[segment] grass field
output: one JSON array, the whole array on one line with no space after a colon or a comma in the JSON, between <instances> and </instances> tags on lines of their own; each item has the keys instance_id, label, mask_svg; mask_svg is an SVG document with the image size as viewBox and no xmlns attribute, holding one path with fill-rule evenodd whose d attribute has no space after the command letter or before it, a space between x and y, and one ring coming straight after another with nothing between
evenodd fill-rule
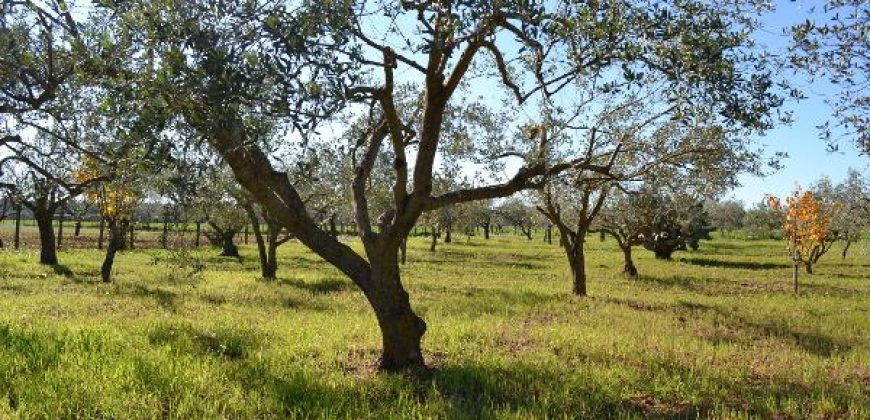
<instances>
[{"instance_id":1,"label":"grass field","mask_svg":"<svg viewBox=\"0 0 870 420\"><path fill-rule=\"evenodd\" d=\"M0 251L0 418L495 418L688 417L869 418L870 410L870 243L859 244L844 262L834 252L821 261L814 276L803 276L803 294L791 293L790 272L781 242L717 240L704 243L699 252L675 254L674 262L655 261L647 251L636 251L640 280L620 278L621 256L614 243L588 238L589 298L571 297L567 265L557 246L501 235L489 241L461 239L430 254L425 238L413 239L403 274L414 306L430 326L423 342L431 373L423 377L378 374L374 369L381 342L374 317L358 290L333 269L292 241L280 249L279 281L260 281L253 247L242 247L243 261L216 257L217 251L207 248L191 253L148 249L122 253L116 262L116 283L99 284L99 250L71 250L60 252L62 267L37 266L35 251Z\"/></svg>"}]
</instances>

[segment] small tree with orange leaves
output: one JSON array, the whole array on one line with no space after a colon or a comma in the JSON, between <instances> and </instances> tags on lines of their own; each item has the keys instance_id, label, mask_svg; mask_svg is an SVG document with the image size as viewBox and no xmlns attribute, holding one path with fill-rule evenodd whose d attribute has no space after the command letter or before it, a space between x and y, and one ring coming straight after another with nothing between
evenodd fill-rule
<instances>
[{"instance_id":1,"label":"small tree with orange leaves","mask_svg":"<svg viewBox=\"0 0 870 420\"><path fill-rule=\"evenodd\" d=\"M125 234L129 228L132 212L140 200L141 194L135 186L132 175L133 170L122 173L114 172L108 181L102 183L87 191L85 195L86 199L98 207L109 228L110 237L105 258L101 268L101 280L106 283L111 282L111 274L115 256L118 250L124 248ZM82 168L74 173L76 180L90 179L106 172L96 160L88 159L83 163Z\"/></svg>"},{"instance_id":2,"label":"small tree with orange leaves","mask_svg":"<svg viewBox=\"0 0 870 420\"><path fill-rule=\"evenodd\" d=\"M795 293L799 290L798 276L799 270L799 265L803 265L808 274L812 274L812 267L830 248L836 239L836 234L830 230L831 220L838 210L839 206L834 203L824 203L815 197L811 191L803 191L798 187L787 199L784 206L778 198L771 196L767 196L767 202L773 210L781 212L782 216L782 229L793 264L793 276Z\"/></svg>"}]
</instances>

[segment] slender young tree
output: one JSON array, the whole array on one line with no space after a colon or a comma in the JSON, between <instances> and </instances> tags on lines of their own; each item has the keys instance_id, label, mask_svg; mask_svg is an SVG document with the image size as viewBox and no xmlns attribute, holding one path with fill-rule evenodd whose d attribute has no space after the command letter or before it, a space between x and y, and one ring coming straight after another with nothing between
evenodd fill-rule
<instances>
[{"instance_id":1,"label":"slender young tree","mask_svg":"<svg viewBox=\"0 0 870 420\"><path fill-rule=\"evenodd\" d=\"M792 260L794 289L795 293L799 293L799 266L803 265L808 275L813 273L812 266L830 247L831 241L831 220L839 209L838 204L826 204L817 199L811 191L802 191L798 187L791 195L787 197L784 205L776 196L768 196L768 202L771 208L782 213L782 228L787 248Z\"/></svg>"},{"instance_id":2,"label":"slender young tree","mask_svg":"<svg viewBox=\"0 0 870 420\"><path fill-rule=\"evenodd\" d=\"M111 181L105 181L87 191L86 199L98 208L102 218L106 221L109 232L109 238L105 257L101 267L101 278L104 283L110 283L112 279L112 272L116 255L119 250L125 249L126 235L128 231L135 207L142 197L141 184L141 171L134 170L142 165L133 160L127 161L123 171L119 171L115 168L102 168L98 161L87 161L80 170L76 172L75 177L83 183L92 178L105 177L104 173L109 172Z\"/></svg>"}]
</instances>

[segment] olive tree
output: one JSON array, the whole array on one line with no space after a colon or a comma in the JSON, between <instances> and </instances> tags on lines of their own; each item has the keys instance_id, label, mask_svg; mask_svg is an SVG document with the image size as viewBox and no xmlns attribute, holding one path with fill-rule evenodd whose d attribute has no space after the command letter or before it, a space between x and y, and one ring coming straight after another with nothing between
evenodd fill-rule
<instances>
[{"instance_id":1,"label":"olive tree","mask_svg":"<svg viewBox=\"0 0 870 420\"><path fill-rule=\"evenodd\" d=\"M826 177L821 179L813 186L812 191L817 198L827 205L835 205L839 208L833 213L830 230L827 239L819 249L816 260L829 250L833 242L843 242L842 257L846 257L851 245L860 240L862 234L870 225L870 182L856 170L850 168L845 179L840 183L835 185Z\"/></svg>"},{"instance_id":2,"label":"olive tree","mask_svg":"<svg viewBox=\"0 0 870 420\"><path fill-rule=\"evenodd\" d=\"M57 264L55 235L52 225L53 216L68 200L81 194L87 185L79 185L71 179L71 172L83 154L71 144L75 133L70 133L67 115L78 57L75 50L82 45L80 28L66 3L61 1L27 2L4 2L0 16L0 52L4 62L0 69L0 154L0 172L15 173L16 182L4 182L3 187L17 197L18 202L31 211L39 226L40 242L40 262L44 264Z\"/></svg>"},{"instance_id":3,"label":"olive tree","mask_svg":"<svg viewBox=\"0 0 870 420\"><path fill-rule=\"evenodd\" d=\"M227 162L241 186L303 244L348 276L361 290L374 310L383 338L382 368L392 370L424 366L421 342L427 324L414 312L400 277L398 250L423 213L471 201L499 198L542 185L547 178L570 169L596 171L601 167L580 155L557 160L537 158L546 147L546 129L524 139L526 154L504 153L499 133L516 127L507 126L487 135L476 122L464 127L467 159L494 162L513 158L519 170L445 192L434 191L438 159L448 141L447 111L486 79L506 88L505 102L519 107L590 74L640 70L664 74L678 82L674 95L708 96L719 112L735 118L760 119L776 101L764 72L746 68L756 62L747 48L742 13L752 1L727 6L698 1L674 3L657 1L592 3L558 2L389 2L385 1L311 2L298 7L268 2L222 3L177 0L158 3L125 2L118 6L122 31L135 31L143 42L142 50L157 57L149 96L164 103L206 140ZM316 224L293 181L277 168L262 140L250 132L250 113L277 114L305 140L314 136L318 122L350 101L365 121L355 142L351 186L357 230L364 248L359 254ZM387 152L392 175L390 208L374 218L369 206L368 179ZM397 78L404 73L415 74L421 101L410 113L397 108Z\"/></svg>"},{"instance_id":4,"label":"olive tree","mask_svg":"<svg viewBox=\"0 0 870 420\"><path fill-rule=\"evenodd\" d=\"M820 125L822 138L827 141L830 148L836 150L842 138L852 138L858 151L865 155L870 155L870 100L867 93L870 85L870 58L868 35L870 31L870 14L865 0L825 0L822 7L814 7L808 19L787 29L792 38L788 56L792 67L806 72L812 77L820 77L830 82L834 97L824 98L833 109L832 120ZM842 134L837 134L832 127L838 127Z\"/></svg>"},{"instance_id":5,"label":"olive tree","mask_svg":"<svg viewBox=\"0 0 870 420\"><path fill-rule=\"evenodd\" d=\"M744 227L744 218L746 214L743 204L737 201L729 200L725 201L709 201L705 203L706 211L708 212L711 224L719 229L722 233L726 235L731 232L738 230Z\"/></svg>"}]
</instances>

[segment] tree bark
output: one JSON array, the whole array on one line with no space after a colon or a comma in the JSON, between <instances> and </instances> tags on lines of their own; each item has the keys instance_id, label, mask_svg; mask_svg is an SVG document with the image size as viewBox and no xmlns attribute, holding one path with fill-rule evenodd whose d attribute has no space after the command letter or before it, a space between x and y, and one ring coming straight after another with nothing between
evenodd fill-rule
<instances>
[{"instance_id":1,"label":"tree bark","mask_svg":"<svg viewBox=\"0 0 870 420\"><path fill-rule=\"evenodd\" d=\"M162 233L161 240L161 245L164 250L168 247L168 235L169 217L168 210L164 208L163 223Z\"/></svg>"},{"instance_id":2,"label":"tree bark","mask_svg":"<svg viewBox=\"0 0 870 420\"><path fill-rule=\"evenodd\" d=\"M202 222L197 220L196 225L196 231L194 247L199 247L200 245L201 232Z\"/></svg>"},{"instance_id":3,"label":"tree bark","mask_svg":"<svg viewBox=\"0 0 870 420\"><path fill-rule=\"evenodd\" d=\"M338 231L336 224L336 222L337 214L334 213L330 216L329 221L329 230L331 235L336 238L339 236Z\"/></svg>"},{"instance_id":4,"label":"tree bark","mask_svg":"<svg viewBox=\"0 0 870 420\"><path fill-rule=\"evenodd\" d=\"M813 265L811 262L807 261L808 262L804 262L804 264L805 272L808 274L813 274Z\"/></svg>"},{"instance_id":5,"label":"tree bark","mask_svg":"<svg viewBox=\"0 0 870 420\"><path fill-rule=\"evenodd\" d=\"M65 206L61 206L59 214L59 222L57 236L57 248L61 248L63 239L63 231L66 211Z\"/></svg>"},{"instance_id":6,"label":"tree bark","mask_svg":"<svg viewBox=\"0 0 870 420\"><path fill-rule=\"evenodd\" d=\"M16 208L15 225L14 242L14 246L15 250L20 249L20 239L21 223L22 205L18 204Z\"/></svg>"},{"instance_id":7,"label":"tree bark","mask_svg":"<svg viewBox=\"0 0 870 420\"><path fill-rule=\"evenodd\" d=\"M101 274L102 282L109 283L112 281L111 275L115 257L117 252L122 246L125 239L125 230L113 217L109 221L109 228L110 236L104 261L101 267Z\"/></svg>"},{"instance_id":8,"label":"tree bark","mask_svg":"<svg viewBox=\"0 0 870 420\"><path fill-rule=\"evenodd\" d=\"M793 261L793 274L794 292L795 294L799 293L799 268L798 263L797 261Z\"/></svg>"},{"instance_id":9,"label":"tree bark","mask_svg":"<svg viewBox=\"0 0 870 420\"><path fill-rule=\"evenodd\" d=\"M105 232L105 218L101 216L99 228L98 245L98 249L103 249L103 245Z\"/></svg>"},{"instance_id":10,"label":"tree bark","mask_svg":"<svg viewBox=\"0 0 870 420\"><path fill-rule=\"evenodd\" d=\"M74 237L79 237L81 232L82 225L82 221L80 220L76 220L74 227Z\"/></svg>"},{"instance_id":11,"label":"tree bark","mask_svg":"<svg viewBox=\"0 0 870 420\"><path fill-rule=\"evenodd\" d=\"M580 296L587 296L585 265L585 256L584 249L585 235L568 231L564 228L559 230L562 232L562 237L561 244L564 250L571 270L573 282L573 294Z\"/></svg>"},{"instance_id":12,"label":"tree bark","mask_svg":"<svg viewBox=\"0 0 870 420\"><path fill-rule=\"evenodd\" d=\"M58 264L58 260L56 252L56 245L52 223L52 213L49 209L36 207L33 213L37 223L40 237L40 264L54 265Z\"/></svg>"},{"instance_id":13,"label":"tree bark","mask_svg":"<svg viewBox=\"0 0 870 420\"><path fill-rule=\"evenodd\" d=\"M488 222L483 224L484 239L488 240L489 238L490 240L490 222L489 224Z\"/></svg>"},{"instance_id":14,"label":"tree bark","mask_svg":"<svg viewBox=\"0 0 870 420\"><path fill-rule=\"evenodd\" d=\"M238 249L233 240L236 232L229 231L221 234L222 248L222 252L219 256L235 257L239 257Z\"/></svg>"},{"instance_id":15,"label":"tree bark","mask_svg":"<svg viewBox=\"0 0 870 420\"><path fill-rule=\"evenodd\" d=\"M275 259L277 245L276 241L277 235L270 226L267 233L269 239L264 238L262 227L252 204L246 203L242 206L248 216L256 242L261 269L262 278L269 280L275 280L277 272L277 263Z\"/></svg>"},{"instance_id":16,"label":"tree bark","mask_svg":"<svg viewBox=\"0 0 870 420\"><path fill-rule=\"evenodd\" d=\"M530 228L523 227L521 226L520 228L522 232L526 237L527 239L531 241L533 238L532 233L532 229Z\"/></svg>"},{"instance_id":17,"label":"tree bark","mask_svg":"<svg viewBox=\"0 0 870 420\"><path fill-rule=\"evenodd\" d=\"M277 276L277 249L279 245L277 241L277 233L273 233L270 232L268 245L267 250L267 263L265 269L263 273L263 277L269 279L275 279Z\"/></svg>"},{"instance_id":18,"label":"tree bark","mask_svg":"<svg viewBox=\"0 0 870 420\"><path fill-rule=\"evenodd\" d=\"M623 275L630 278L637 278L638 272L636 267L633 262L632 254L632 250L631 246L621 246L624 256L624 262Z\"/></svg>"},{"instance_id":19,"label":"tree bark","mask_svg":"<svg viewBox=\"0 0 870 420\"><path fill-rule=\"evenodd\" d=\"M452 243L452 227L453 226L449 225L445 227L445 234L444 243Z\"/></svg>"},{"instance_id":20,"label":"tree bark","mask_svg":"<svg viewBox=\"0 0 870 420\"><path fill-rule=\"evenodd\" d=\"M395 248L391 259L387 250L383 254L383 261L376 257L372 264L372 289L366 294L375 311L381 331L383 347L380 368L386 371L398 371L425 368L421 347L421 341L426 329L426 323L414 313L411 307L408 295L401 283Z\"/></svg>"},{"instance_id":21,"label":"tree bark","mask_svg":"<svg viewBox=\"0 0 870 420\"><path fill-rule=\"evenodd\" d=\"M267 155L255 147L243 147L247 142L243 123L237 115L230 113L209 137L209 141L221 154L232 169L236 178L256 200L285 228L304 245L348 276L365 294L375 313L382 332L383 348L381 367L385 370L401 370L425 367L419 344L427 326L412 310L407 294L401 285L398 266L398 248L401 237L405 237L416 219L424 210L423 201L412 201L413 207L403 210L402 224L391 226L387 222L376 233L370 229L368 217L357 213L357 229L366 249L367 259L320 228L309 214L302 199L284 172L274 171ZM427 194L432 190L424 176L413 180L422 184L421 191ZM440 127L441 120L426 121L427 126ZM423 165L414 168L423 174L432 169Z\"/></svg>"},{"instance_id":22,"label":"tree bark","mask_svg":"<svg viewBox=\"0 0 870 420\"><path fill-rule=\"evenodd\" d=\"M572 248L574 248L568 257L572 272L573 278L573 294L580 296L587 296L587 290L585 266L585 259L584 244L582 239L578 239L578 243Z\"/></svg>"},{"instance_id":23,"label":"tree bark","mask_svg":"<svg viewBox=\"0 0 870 420\"><path fill-rule=\"evenodd\" d=\"M429 247L430 252L434 252L436 249L438 237L440 234L436 232L435 228L432 229L430 248Z\"/></svg>"},{"instance_id":24,"label":"tree bark","mask_svg":"<svg viewBox=\"0 0 870 420\"><path fill-rule=\"evenodd\" d=\"M848 251L852 243L852 241L850 240L846 240L844 247L842 251L842 259L845 259L847 256Z\"/></svg>"}]
</instances>

